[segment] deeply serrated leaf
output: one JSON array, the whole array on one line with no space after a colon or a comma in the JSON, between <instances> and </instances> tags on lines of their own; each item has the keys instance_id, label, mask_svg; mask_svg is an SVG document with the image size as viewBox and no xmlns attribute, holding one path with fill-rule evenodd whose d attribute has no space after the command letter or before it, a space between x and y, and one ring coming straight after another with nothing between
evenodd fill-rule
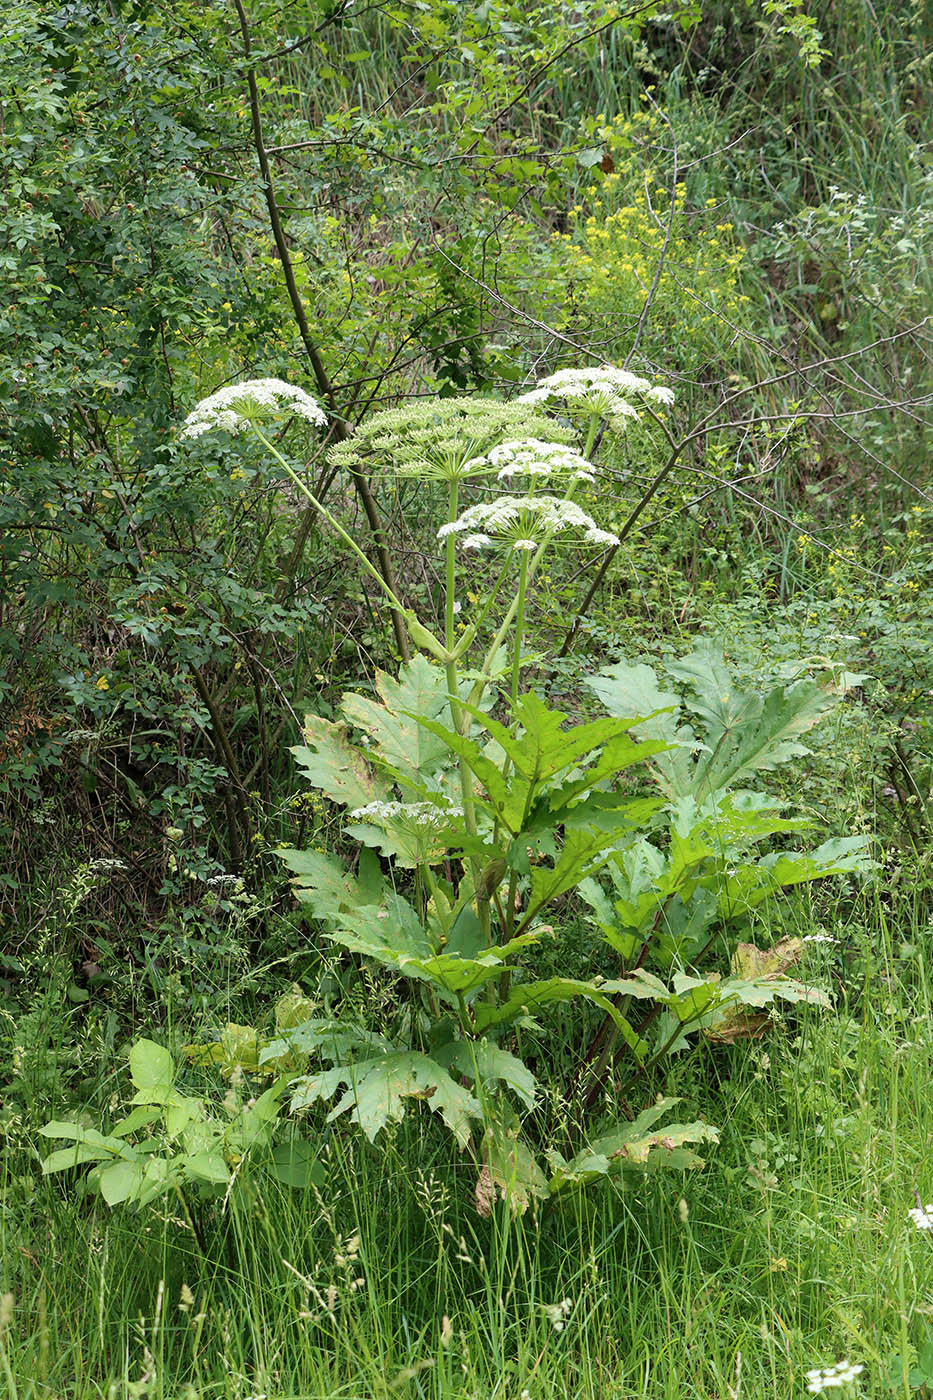
<instances>
[{"instance_id":1,"label":"deeply serrated leaf","mask_svg":"<svg viewBox=\"0 0 933 1400\"><path fill-rule=\"evenodd\" d=\"M303 727L305 744L292 747L291 751L312 786L322 791L335 802L353 810L376 800L386 800L389 796L388 786L371 768L357 748L351 743L345 725L328 721L318 716L307 715Z\"/></svg>"},{"instance_id":2,"label":"deeply serrated leaf","mask_svg":"<svg viewBox=\"0 0 933 1400\"><path fill-rule=\"evenodd\" d=\"M739 916L761 904L779 890L839 874L866 873L874 867L868 852L868 840L862 836L832 839L809 853L780 852L771 854L754 863L747 863L720 879L716 890L721 915L728 919Z\"/></svg>"},{"instance_id":3,"label":"deeply serrated leaf","mask_svg":"<svg viewBox=\"0 0 933 1400\"><path fill-rule=\"evenodd\" d=\"M497 1190L513 1215L523 1214L534 1200L543 1199L549 1193L547 1180L530 1149L521 1138L516 1127L510 1130L495 1118L485 1132L482 1146L485 1180L477 1190L477 1208L480 1214L491 1213L492 1200Z\"/></svg>"},{"instance_id":4,"label":"deeply serrated leaf","mask_svg":"<svg viewBox=\"0 0 933 1400\"><path fill-rule=\"evenodd\" d=\"M539 1008L551 1003L571 1001L578 997L589 1000L610 1016L637 1060L641 1063L649 1050L647 1043L638 1036L631 1025L597 983L576 979L555 977L514 986L508 999L499 1003L474 1003L471 1009L477 1034L496 1025L509 1024L521 1018L533 1016Z\"/></svg>"},{"instance_id":5,"label":"deeply serrated leaf","mask_svg":"<svg viewBox=\"0 0 933 1400\"><path fill-rule=\"evenodd\" d=\"M343 697L341 707L348 720L368 734L374 746L374 761L384 761L400 774L418 779L435 772L448 753L447 744L413 717L439 721L448 711L447 679L443 670L430 664L422 655L417 656L402 668L397 681L384 672L377 672L376 685L383 704L361 695L349 693Z\"/></svg>"},{"instance_id":6,"label":"deeply serrated leaf","mask_svg":"<svg viewBox=\"0 0 933 1400\"><path fill-rule=\"evenodd\" d=\"M521 1059L491 1041L458 1040L437 1053L437 1059L448 1068L457 1070L471 1080L491 1085L498 1081L510 1088L530 1111L534 1106L537 1094L537 1080Z\"/></svg>"},{"instance_id":7,"label":"deeply serrated leaf","mask_svg":"<svg viewBox=\"0 0 933 1400\"><path fill-rule=\"evenodd\" d=\"M584 680L585 684L594 692L611 715L621 718L646 716L634 725L632 732L637 736L672 747L655 755L650 765L662 789L670 795L684 791L689 783L693 762L691 753L697 742L690 727L679 725L681 701L675 693L661 689L654 671L645 664L632 665L621 661Z\"/></svg>"},{"instance_id":8,"label":"deeply serrated leaf","mask_svg":"<svg viewBox=\"0 0 933 1400\"><path fill-rule=\"evenodd\" d=\"M814 726L835 703L835 697L808 679L789 687L776 687L763 697L757 692L741 690L735 684L719 649L708 643L668 667L670 674L690 686L685 704L705 722L704 738L708 753L698 760L693 782L694 792L713 792L735 783L755 771L768 771L795 757L809 753L798 737Z\"/></svg>"},{"instance_id":9,"label":"deeply serrated leaf","mask_svg":"<svg viewBox=\"0 0 933 1400\"><path fill-rule=\"evenodd\" d=\"M391 1053L349 1065L341 1065L297 1082L292 1101L292 1109L299 1110L320 1099L331 1099L341 1087L347 1086L347 1091L328 1115L329 1122L348 1112L372 1141L388 1122L402 1120L408 1099L425 1099L433 1111L439 1113L462 1147L468 1141L474 1120L483 1116L480 1104L468 1091L454 1081L445 1069L427 1055L409 1051Z\"/></svg>"},{"instance_id":10,"label":"deeply serrated leaf","mask_svg":"<svg viewBox=\"0 0 933 1400\"><path fill-rule=\"evenodd\" d=\"M675 1124L653 1131L653 1127L669 1108L676 1104L677 1099L664 1099L642 1112L632 1123L625 1124L595 1140L569 1163L560 1162L549 1183L550 1193L555 1194L570 1187L582 1186L593 1180L627 1169L632 1170L657 1169L665 1165L681 1167L701 1165L703 1160L691 1153L684 1154L684 1143L718 1142L718 1131L706 1123Z\"/></svg>"}]
</instances>

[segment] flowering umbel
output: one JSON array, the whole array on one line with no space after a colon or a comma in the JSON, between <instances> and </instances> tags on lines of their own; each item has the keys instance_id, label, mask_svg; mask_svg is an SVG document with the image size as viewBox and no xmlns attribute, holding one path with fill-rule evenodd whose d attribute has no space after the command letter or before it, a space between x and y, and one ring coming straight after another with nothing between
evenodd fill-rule
<instances>
[{"instance_id":1,"label":"flowering umbel","mask_svg":"<svg viewBox=\"0 0 933 1400\"><path fill-rule=\"evenodd\" d=\"M486 465L495 470L499 480L507 480L517 476L547 480L558 477L591 483L595 480L593 465L579 453L567 446L534 438L504 441L488 451L485 457L475 460L478 465Z\"/></svg>"},{"instance_id":2,"label":"flowering umbel","mask_svg":"<svg viewBox=\"0 0 933 1400\"><path fill-rule=\"evenodd\" d=\"M548 495L522 497L505 495L495 500L470 506L456 519L440 527L437 537L442 540L451 535L462 535L460 542L464 549L480 549L499 545L522 551L533 551L543 542L569 530L582 532L585 542L607 545L619 544L617 536L598 527L595 521L574 502Z\"/></svg>"},{"instance_id":3,"label":"flowering umbel","mask_svg":"<svg viewBox=\"0 0 933 1400\"><path fill-rule=\"evenodd\" d=\"M586 409L612 421L618 431L626 420L639 417L635 404L639 399L666 407L674 401L674 391L663 386L653 386L650 381L621 368L606 365L597 369L583 367L561 370L538 381L535 388L520 396L518 402L544 404L553 400L561 401L569 406Z\"/></svg>"},{"instance_id":4,"label":"flowering umbel","mask_svg":"<svg viewBox=\"0 0 933 1400\"><path fill-rule=\"evenodd\" d=\"M278 414L297 415L316 426L327 426L327 416L318 402L303 389L276 378L266 378L246 381L223 388L199 402L185 420L181 436L187 438L195 438L218 428L231 433L239 433L254 423Z\"/></svg>"}]
</instances>

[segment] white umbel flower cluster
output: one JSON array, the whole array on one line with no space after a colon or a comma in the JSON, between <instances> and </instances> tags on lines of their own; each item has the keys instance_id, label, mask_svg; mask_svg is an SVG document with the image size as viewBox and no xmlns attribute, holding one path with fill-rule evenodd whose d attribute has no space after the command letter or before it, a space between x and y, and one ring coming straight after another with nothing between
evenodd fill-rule
<instances>
[{"instance_id":1,"label":"white umbel flower cluster","mask_svg":"<svg viewBox=\"0 0 933 1400\"><path fill-rule=\"evenodd\" d=\"M806 1373L808 1393L817 1394L832 1388L839 1388L852 1384L865 1368L862 1364L852 1364L844 1360L832 1367L824 1369L813 1369Z\"/></svg>"},{"instance_id":2,"label":"white umbel flower cluster","mask_svg":"<svg viewBox=\"0 0 933 1400\"><path fill-rule=\"evenodd\" d=\"M498 479L505 480L518 475L534 478L548 479L556 477L592 483L595 479L593 465L582 455L567 446L534 438L504 441L492 448L484 458L474 459L475 464L497 470Z\"/></svg>"},{"instance_id":3,"label":"white umbel flower cluster","mask_svg":"<svg viewBox=\"0 0 933 1400\"><path fill-rule=\"evenodd\" d=\"M350 812L351 820L369 822L385 827L393 825L402 827L415 833L428 833L447 827L463 815L462 808L446 799L441 799L437 804L429 802L407 803L396 801L373 801Z\"/></svg>"},{"instance_id":4,"label":"white umbel flower cluster","mask_svg":"<svg viewBox=\"0 0 933 1400\"><path fill-rule=\"evenodd\" d=\"M461 535L460 545L466 549L478 549L502 545L521 551L534 551L544 540L569 530L580 532L588 543L615 545L619 543L617 536L598 527L595 521L574 502L549 495L523 497L503 496L493 501L470 506L455 520L440 527L437 538L444 539L451 535Z\"/></svg>"},{"instance_id":5,"label":"white umbel flower cluster","mask_svg":"<svg viewBox=\"0 0 933 1400\"><path fill-rule=\"evenodd\" d=\"M925 1207L919 1205L908 1210L908 1218L912 1220L917 1230L933 1232L933 1203L928 1203Z\"/></svg>"},{"instance_id":6,"label":"white umbel flower cluster","mask_svg":"<svg viewBox=\"0 0 933 1400\"><path fill-rule=\"evenodd\" d=\"M319 403L303 389L276 378L266 378L246 381L225 387L199 402L185 420L181 436L193 439L218 428L231 433L243 432L252 423L276 414L295 414L316 426L326 426L327 417Z\"/></svg>"},{"instance_id":7,"label":"white umbel flower cluster","mask_svg":"<svg viewBox=\"0 0 933 1400\"><path fill-rule=\"evenodd\" d=\"M518 401L532 404L545 403L555 400L587 408L613 421L616 428L621 427L625 419L638 417L638 412L632 400L640 398L662 406L670 405L674 400L673 390L663 386L653 386L648 380L617 367L607 365L599 368L578 368L561 370L538 381L535 388L520 396Z\"/></svg>"}]
</instances>

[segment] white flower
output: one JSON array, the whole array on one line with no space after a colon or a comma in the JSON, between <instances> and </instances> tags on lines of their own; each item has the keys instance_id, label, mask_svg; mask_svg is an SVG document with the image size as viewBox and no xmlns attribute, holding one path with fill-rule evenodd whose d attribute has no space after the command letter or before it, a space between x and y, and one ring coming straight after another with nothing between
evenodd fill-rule
<instances>
[{"instance_id":1,"label":"white flower","mask_svg":"<svg viewBox=\"0 0 933 1400\"><path fill-rule=\"evenodd\" d=\"M801 941L805 943L839 944L840 940L826 934L821 933L804 935Z\"/></svg>"},{"instance_id":2,"label":"white flower","mask_svg":"<svg viewBox=\"0 0 933 1400\"><path fill-rule=\"evenodd\" d=\"M350 812L350 817L356 821L373 822L381 826L397 825L417 833L433 831L445 827L462 815L462 809L445 798L439 798L438 802L406 803L395 801L374 801Z\"/></svg>"},{"instance_id":3,"label":"white flower","mask_svg":"<svg viewBox=\"0 0 933 1400\"><path fill-rule=\"evenodd\" d=\"M908 1210L908 1216L913 1222L917 1230L922 1231L933 1231L933 1203L929 1203L925 1208L920 1205Z\"/></svg>"},{"instance_id":4,"label":"white flower","mask_svg":"<svg viewBox=\"0 0 933 1400\"><path fill-rule=\"evenodd\" d=\"M580 454L563 445L530 438L503 442L491 449L484 460L493 468L498 468L498 479L504 480L516 475L546 478L561 476L591 482L595 480L593 465Z\"/></svg>"},{"instance_id":5,"label":"white flower","mask_svg":"<svg viewBox=\"0 0 933 1400\"><path fill-rule=\"evenodd\" d=\"M542 541L569 530L581 531L586 542L616 546L619 541L615 535L598 528L594 520L574 502L548 495L526 497L504 496L468 507L459 518L440 527L437 538L443 539L455 534L463 534L462 548L477 549L499 544L523 551L537 548Z\"/></svg>"},{"instance_id":6,"label":"white flower","mask_svg":"<svg viewBox=\"0 0 933 1400\"><path fill-rule=\"evenodd\" d=\"M201 419L197 415L208 401L206 400L186 418L181 437L193 438L218 428L231 433L237 433L248 426L248 421L232 411L228 410L219 411Z\"/></svg>"},{"instance_id":7,"label":"white flower","mask_svg":"<svg viewBox=\"0 0 933 1400\"><path fill-rule=\"evenodd\" d=\"M617 432L623 428L625 419L639 416L631 400L640 396L662 405L668 405L674 401L673 391L663 386L652 386L650 381L615 366L606 365L596 369L587 367L561 370L539 381L535 388L520 396L517 401L535 404L557 399L573 405L581 405L602 416L612 420Z\"/></svg>"},{"instance_id":8,"label":"white flower","mask_svg":"<svg viewBox=\"0 0 933 1400\"><path fill-rule=\"evenodd\" d=\"M818 1394L825 1390L832 1388L838 1388L851 1384L864 1369L863 1364L852 1364L844 1360L832 1367L825 1369L816 1368L806 1373L808 1393Z\"/></svg>"},{"instance_id":9,"label":"white flower","mask_svg":"<svg viewBox=\"0 0 933 1400\"><path fill-rule=\"evenodd\" d=\"M575 397L596 387L607 389L614 393L627 395L647 392L651 387L649 381L615 366L606 365L596 369L583 367L561 370L538 381L536 388L528 394L521 396L520 401L542 401L549 397Z\"/></svg>"},{"instance_id":10,"label":"white flower","mask_svg":"<svg viewBox=\"0 0 933 1400\"><path fill-rule=\"evenodd\" d=\"M243 432L253 421L274 413L297 414L316 426L326 426L327 418L325 412L314 398L303 389L275 378L246 381L220 389L200 402L185 420L181 437L194 438L219 428L231 433Z\"/></svg>"}]
</instances>

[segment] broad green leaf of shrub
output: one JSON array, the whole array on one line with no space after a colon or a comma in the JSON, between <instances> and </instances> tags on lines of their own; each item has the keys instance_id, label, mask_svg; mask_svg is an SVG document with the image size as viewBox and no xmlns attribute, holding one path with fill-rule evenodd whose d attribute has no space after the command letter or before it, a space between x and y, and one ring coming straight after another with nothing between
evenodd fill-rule
<instances>
[{"instance_id":1,"label":"broad green leaf of shrub","mask_svg":"<svg viewBox=\"0 0 933 1400\"><path fill-rule=\"evenodd\" d=\"M383 704L354 692L343 695L341 709L347 720L371 737L374 762L386 762L396 773L417 780L435 772L447 755L449 750L443 740L418 721L422 718L439 719L448 709L447 679L443 670L430 664L420 653L408 664L402 667L397 681L384 672L377 672L376 688Z\"/></svg>"},{"instance_id":2,"label":"broad green leaf of shrub","mask_svg":"<svg viewBox=\"0 0 933 1400\"><path fill-rule=\"evenodd\" d=\"M416 1051L399 1051L360 1061L352 1065L341 1065L295 1081L291 1103L293 1110L301 1110L321 1099L332 1099L343 1086L347 1090L327 1116L329 1122L347 1113L372 1142L387 1122L402 1120L407 1099L424 1099L433 1111L439 1113L462 1147L468 1142L473 1122L482 1118L481 1104L463 1086L456 1083L435 1059Z\"/></svg>"},{"instance_id":3,"label":"broad green leaf of shrub","mask_svg":"<svg viewBox=\"0 0 933 1400\"><path fill-rule=\"evenodd\" d=\"M269 1172L282 1184L297 1189L302 1189L312 1186L323 1187L327 1179L326 1169L318 1159L319 1147L303 1138L280 1144L272 1150Z\"/></svg>"},{"instance_id":4,"label":"broad green leaf of shrub","mask_svg":"<svg viewBox=\"0 0 933 1400\"><path fill-rule=\"evenodd\" d=\"M303 727L304 745L293 746L290 750L312 786L322 791L335 802L352 810L377 800L386 800L389 794L385 781L374 772L356 747L350 742L346 726L339 722L332 722L313 715L307 715Z\"/></svg>"},{"instance_id":5,"label":"broad green leaf of shrub","mask_svg":"<svg viewBox=\"0 0 933 1400\"><path fill-rule=\"evenodd\" d=\"M108 1205L113 1206L134 1198L144 1180L144 1164L136 1162L118 1161L100 1169L97 1174L97 1183L100 1191Z\"/></svg>"},{"instance_id":6,"label":"broad green leaf of shrub","mask_svg":"<svg viewBox=\"0 0 933 1400\"><path fill-rule=\"evenodd\" d=\"M549 1182L551 1195L627 1170L656 1170L663 1167L681 1169L702 1166L704 1160L683 1146L688 1143L718 1142L718 1131L707 1123L673 1124L656 1131L650 1131L660 1118L680 1100L673 1098L665 1098L643 1112L633 1121L597 1139L569 1162L554 1153L551 1159L554 1170Z\"/></svg>"},{"instance_id":7,"label":"broad green leaf of shrub","mask_svg":"<svg viewBox=\"0 0 933 1400\"><path fill-rule=\"evenodd\" d=\"M138 1092L133 1101L140 1104L162 1104L172 1091L175 1075L174 1059L168 1050L148 1039L141 1039L134 1043L129 1052L129 1062L131 1079Z\"/></svg>"}]
</instances>

